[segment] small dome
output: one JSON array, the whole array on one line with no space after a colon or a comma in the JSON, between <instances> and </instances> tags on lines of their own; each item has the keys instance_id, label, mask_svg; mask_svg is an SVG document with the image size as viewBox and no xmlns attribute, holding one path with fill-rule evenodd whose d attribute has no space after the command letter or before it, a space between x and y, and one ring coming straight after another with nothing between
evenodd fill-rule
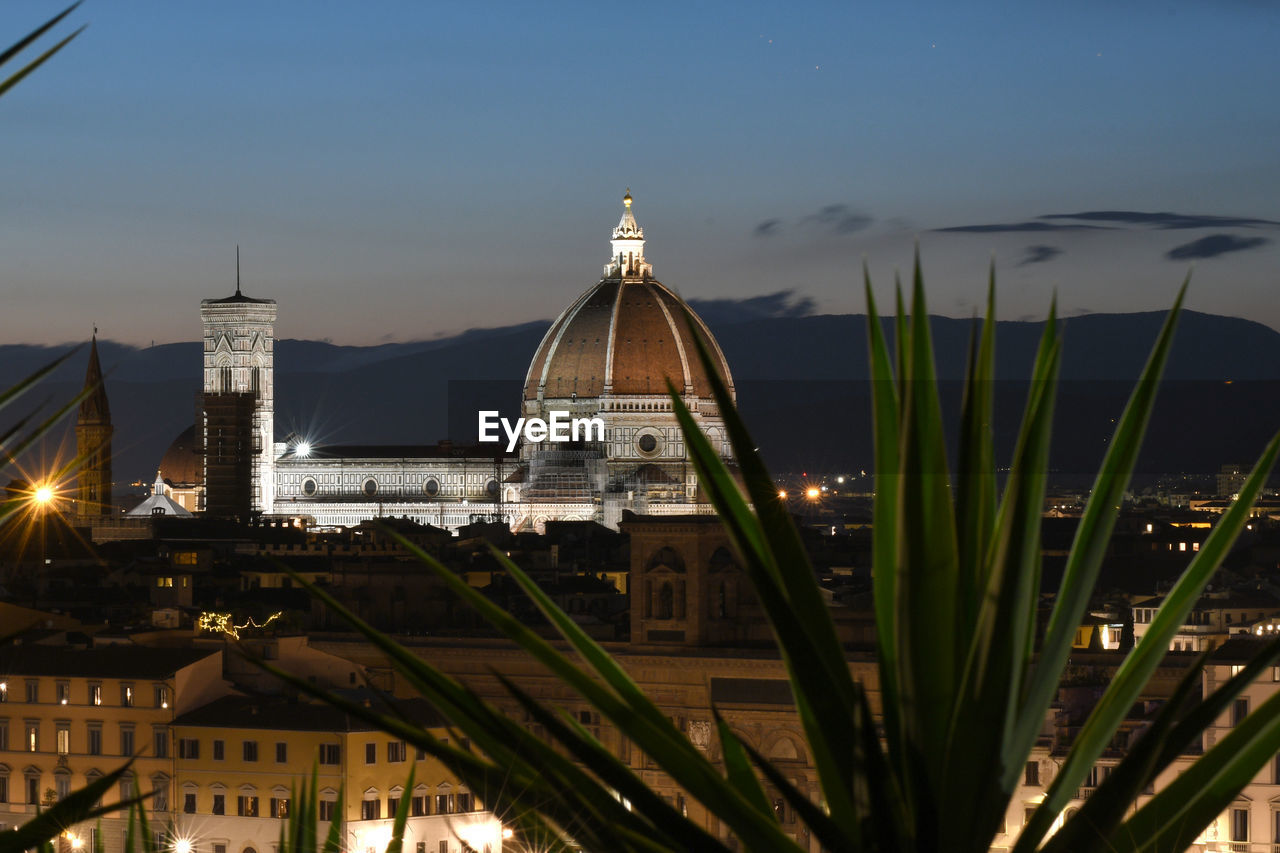
<instances>
[{"instance_id":1,"label":"small dome","mask_svg":"<svg viewBox=\"0 0 1280 853\"><path fill-rule=\"evenodd\" d=\"M201 456L196 452L195 429L193 425L177 436L163 456L159 467L161 476L171 484L178 485L200 486L203 482L203 466Z\"/></svg>"}]
</instances>

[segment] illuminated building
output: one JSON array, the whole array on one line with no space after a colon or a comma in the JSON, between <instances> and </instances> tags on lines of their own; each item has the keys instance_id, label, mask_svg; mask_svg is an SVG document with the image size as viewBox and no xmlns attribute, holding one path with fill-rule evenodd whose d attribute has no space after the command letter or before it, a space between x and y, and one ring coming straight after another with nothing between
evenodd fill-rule
<instances>
[{"instance_id":1,"label":"illuminated building","mask_svg":"<svg viewBox=\"0 0 1280 853\"><path fill-rule=\"evenodd\" d=\"M616 529L624 510L661 515L710 514L712 509L700 490L666 385L669 378L708 439L726 461L732 461L722 419L697 352L696 336L706 339L715 367L734 395L729 367L708 329L677 294L657 280L644 254L644 231L636 222L628 191L621 220L611 233L611 254L601 279L575 300L552 324L530 362L520 403L521 417L549 419L551 411L568 412L568 417L599 418L605 425L604 440L523 442L517 455L505 452L504 442L477 445L349 446L318 445L306 438L272 444L273 381L272 348L276 302L242 295L203 302L204 346L203 421L194 445L203 448L204 511L211 515L242 517L255 513L304 518L321 527L352 526L374 517L398 516L452 530L475 521L502 521L515 530L542 530L549 520L594 520ZM183 454L170 449L165 464L185 469ZM176 473L161 470L177 486Z\"/></svg>"},{"instance_id":2,"label":"illuminated building","mask_svg":"<svg viewBox=\"0 0 1280 853\"><path fill-rule=\"evenodd\" d=\"M154 789L159 794L149 801L149 818L159 830L167 825L171 814L175 768L170 725L176 716L210 701L230 689L222 677L222 655L219 650L143 648L131 645L85 649L25 644L0 647L0 789L0 822L6 829L34 818L38 807L82 787L121 766L135 753L134 777L123 781L103 799L108 803ZM123 846L126 816L110 816L100 821L105 853L119 853ZM71 828L71 832L91 843L94 822Z\"/></svg>"},{"instance_id":3,"label":"illuminated building","mask_svg":"<svg viewBox=\"0 0 1280 853\"><path fill-rule=\"evenodd\" d=\"M157 477L152 489L152 494L127 513L125 517L148 518L156 516L191 517L192 513L168 496L166 484L158 472Z\"/></svg>"},{"instance_id":4,"label":"illuminated building","mask_svg":"<svg viewBox=\"0 0 1280 853\"><path fill-rule=\"evenodd\" d=\"M566 308L549 328L531 362L524 384L522 416L548 419L551 411L567 411L571 417L600 418L605 424L605 441L566 445L548 441L522 444L523 480L510 495L523 504L514 528L536 527L551 519L594 519L616 529L624 510L657 515L710 513L709 503L701 493L668 390L669 380L706 437L725 460L732 461L722 419L697 350L697 336L705 339L717 372L735 397L729 366L707 327L678 295L653 277L653 267L644 256L644 230L636 223L629 191L624 197L624 213L612 233L610 257L601 280Z\"/></svg>"},{"instance_id":5,"label":"illuminated building","mask_svg":"<svg viewBox=\"0 0 1280 853\"><path fill-rule=\"evenodd\" d=\"M501 827L483 808L481 801L435 759L424 756L402 741L375 730L332 706L230 695L181 716L172 723L176 753L174 836L191 840L195 853L267 853L274 848L300 779L316 767L320 805L319 837L324 838L332 819L343 819L343 847L350 851L382 853L386 848L395 811L404 797L410 801L404 849L459 853L464 839L476 850L498 853ZM398 711L443 739L450 736L432 709L422 700L398 702ZM415 772L413 786L405 789L410 767ZM341 814L336 803L340 791L345 793Z\"/></svg>"},{"instance_id":6,"label":"illuminated building","mask_svg":"<svg viewBox=\"0 0 1280 853\"><path fill-rule=\"evenodd\" d=\"M203 451L204 510L211 515L246 519L253 513L270 512L273 498L274 426L274 327L277 311L275 300L251 298L241 292L238 251L236 293L227 298L202 300L201 309L203 332L203 384L198 427L199 445Z\"/></svg>"}]
</instances>

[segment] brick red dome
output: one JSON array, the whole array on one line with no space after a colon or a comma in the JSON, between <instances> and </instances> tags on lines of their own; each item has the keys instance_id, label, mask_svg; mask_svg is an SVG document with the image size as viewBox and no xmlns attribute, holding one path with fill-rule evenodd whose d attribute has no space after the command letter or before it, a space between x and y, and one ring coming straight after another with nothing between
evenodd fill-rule
<instances>
[{"instance_id":1,"label":"brick red dome","mask_svg":"<svg viewBox=\"0 0 1280 853\"><path fill-rule=\"evenodd\" d=\"M171 484L196 485L203 485L203 459L196 449L195 425L193 425L179 435L165 452L159 467L162 477Z\"/></svg>"},{"instance_id":2,"label":"brick red dome","mask_svg":"<svg viewBox=\"0 0 1280 853\"><path fill-rule=\"evenodd\" d=\"M733 386L727 362L703 321L674 292L652 278L623 276L605 278L573 302L550 327L531 362L524 388L525 400L644 395L666 395L668 377L685 396L712 397L712 392L694 342L693 322L711 345L717 368L732 392Z\"/></svg>"}]
</instances>

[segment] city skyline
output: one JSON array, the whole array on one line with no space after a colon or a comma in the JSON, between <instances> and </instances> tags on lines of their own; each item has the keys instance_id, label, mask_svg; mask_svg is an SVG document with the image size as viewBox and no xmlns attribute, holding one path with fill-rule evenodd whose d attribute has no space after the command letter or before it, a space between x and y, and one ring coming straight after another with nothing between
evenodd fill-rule
<instances>
[{"instance_id":1,"label":"city skyline","mask_svg":"<svg viewBox=\"0 0 1280 853\"><path fill-rule=\"evenodd\" d=\"M862 258L883 291L921 243L934 313L965 317L982 298L990 253L996 253L1002 318L1042 318L1055 287L1063 314L1164 309L1193 261L1192 308L1280 325L1275 298L1280 172L1273 155L1280 120L1258 107L1252 81L1273 78L1279 62L1271 51L1280 13L1260 4L1064 9L810 7L804 13L761 5L686 8L562 7L555 15L513 6L431 9L396 3L371 14L341 7L222 5L203 9L90 3L71 16L90 29L0 104L0 155L10 164L0 246L6 258L4 343L52 343L86 338L95 322L105 337L134 344L196 339L191 300L231 294L240 244L245 291L281 302L280 336L360 344L412 340L551 317L595 281L624 188L631 187L657 276L691 299L745 299L790 289L820 312L860 312ZM58 9L46 2L7 5L0 26L17 37Z\"/></svg>"}]
</instances>

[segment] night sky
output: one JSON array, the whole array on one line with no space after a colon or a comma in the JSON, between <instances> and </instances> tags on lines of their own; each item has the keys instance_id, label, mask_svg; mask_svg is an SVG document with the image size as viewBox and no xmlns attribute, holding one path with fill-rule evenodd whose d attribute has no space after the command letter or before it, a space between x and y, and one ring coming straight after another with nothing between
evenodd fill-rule
<instances>
[{"instance_id":1,"label":"night sky","mask_svg":"<svg viewBox=\"0 0 1280 853\"><path fill-rule=\"evenodd\" d=\"M1064 313L1164 309L1194 262L1190 307L1280 324L1280 109L1280 6L1266 2L808 4L195 2L88 0L70 19L91 26L66 50L0 100L0 343L51 343L85 338L96 321L105 337L140 344L198 338L198 301L232 292L238 243L246 292L280 301L279 335L357 344L416 339L552 316L599 277L624 190L630 186L656 275L688 297L740 299L792 289L826 312L863 311L859 266L865 256L883 291L920 241L934 311L967 316L982 296L989 257L996 252L1004 318L1041 317L1055 287ZM8 44L63 7L57 2L8 0L0 6L0 44Z\"/></svg>"}]
</instances>

